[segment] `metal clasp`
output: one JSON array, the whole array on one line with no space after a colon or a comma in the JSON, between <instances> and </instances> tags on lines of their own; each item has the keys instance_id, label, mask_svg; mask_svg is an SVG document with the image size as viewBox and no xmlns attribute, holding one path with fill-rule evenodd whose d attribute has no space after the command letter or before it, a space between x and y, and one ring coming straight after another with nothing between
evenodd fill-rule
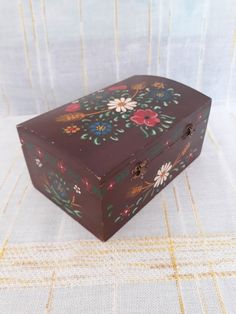
<instances>
[{"instance_id":1,"label":"metal clasp","mask_svg":"<svg viewBox=\"0 0 236 314\"><path fill-rule=\"evenodd\" d=\"M191 136L195 130L193 126L193 124L189 124L185 127L182 137L184 139L187 137Z\"/></svg>"},{"instance_id":2,"label":"metal clasp","mask_svg":"<svg viewBox=\"0 0 236 314\"><path fill-rule=\"evenodd\" d=\"M147 162L148 164L147 160L143 160L145 161L141 161L137 163L131 173L132 173L132 178L134 179L139 178L143 178L144 174L146 173L147 167Z\"/></svg>"}]
</instances>

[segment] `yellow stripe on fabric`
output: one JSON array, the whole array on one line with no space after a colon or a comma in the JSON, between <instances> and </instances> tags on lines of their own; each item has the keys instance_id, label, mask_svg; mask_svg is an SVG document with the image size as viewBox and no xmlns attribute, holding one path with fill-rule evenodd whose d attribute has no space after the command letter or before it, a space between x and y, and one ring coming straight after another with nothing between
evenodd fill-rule
<instances>
[{"instance_id":1,"label":"yellow stripe on fabric","mask_svg":"<svg viewBox=\"0 0 236 314\"><path fill-rule=\"evenodd\" d=\"M213 270L215 265L208 260L208 255L205 246L205 236L200 218L199 212L198 209L191 187L189 177L187 173L187 170L185 170L185 175L186 183L192 205L192 207L194 214L196 225L198 229L198 232L203 240L203 244L202 246L204 250L205 254L208 264L215 289L217 297L221 310L223 314L227 313L225 305L223 299L218 282L215 271Z\"/></svg>"},{"instance_id":2,"label":"yellow stripe on fabric","mask_svg":"<svg viewBox=\"0 0 236 314\"><path fill-rule=\"evenodd\" d=\"M53 271L51 279L51 283L48 297L47 303L45 309L45 313L48 314L52 311L52 307L54 294L53 295L54 287L55 287L56 275L55 271Z\"/></svg>"},{"instance_id":3,"label":"yellow stripe on fabric","mask_svg":"<svg viewBox=\"0 0 236 314\"><path fill-rule=\"evenodd\" d=\"M202 237L175 237L168 231L167 237L150 237L110 240L104 243L97 240L82 240L53 243L32 243L18 244L8 243L7 250L5 245L1 251L0 268L0 288L46 286L50 288L52 271L57 272L57 279L55 284L57 287L64 286L103 284L114 284L114 278L116 284L123 283L134 283L172 281L192 281L210 279L215 280L212 276L216 278L236 278L236 240L235 235L224 234ZM169 225L167 210L163 209L165 213L165 219ZM209 257L205 259L202 254L206 249ZM215 281L216 292L220 299L220 294ZM213 273L211 266L215 268Z\"/></svg>"},{"instance_id":4,"label":"yellow stripe on fabric","mask_svg":"<svg viewBox=\"0 0 236 314\"><path fill-rule=\"evenodd\" d=\"M163 202L162 207L163 207L165 223L167 232L169 239L169 251L171 259L173 271L174 271L174 275L176 280L176 285L177 289L178 297L180 308L181 313L184 314L185 312L183 298L181 288L179 275L178 270L178 266L175 254L175 248L174 243L171 237L171 231L168 217L168 213L167 210L168 210L166 201L164 199Z\"/></svg>"}]
</instances>

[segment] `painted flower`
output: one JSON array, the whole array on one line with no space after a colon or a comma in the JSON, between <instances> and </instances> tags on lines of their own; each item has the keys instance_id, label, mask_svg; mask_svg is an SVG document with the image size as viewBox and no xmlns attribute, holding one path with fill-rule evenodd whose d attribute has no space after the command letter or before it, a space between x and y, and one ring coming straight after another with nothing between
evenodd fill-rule
<instances>
[{"instance_id":1,"label":"painted flower","mask_svg":"<svg viewBox=\"0 0 236 314\"><path fill-rule=\"evenodd\" d=\"M77 133L80 129L77 125L73 124L75 125L70 125L64 128L63 127L63 131L65 134L69 134L69 135Z\"/></svg>"},{"instance_id":2,"label":"painted flower","mask_svg":"<svg viewBox=\"0 0 236 314\"><path fill-rule=\"evenodd\" d=\"M96 135L100 136L101 135L106 135L110 133L112 129L112 125L110 123L104 122L96 122L92 123L89 127L89 130Z\"/></svg>"},{"instance_id":3,"label":"painted flower","mask_svg":"<svg viewBox=\"0 0 236 314\"><path fill-rule=\"evenodd\" d=\"M146 83L145 82L142 82L134 84L131 86L132 91L133 90L139 91L145 88L146 87Z\"/></svg>"},{"instance_id":4,"label":"painted flower","mask_svg":"<svg viewBox=\"0 0 236 314\"><path fill-rule=\"evenodd\" d=\"M120 85L118 86L112 86L108 88L109 91L124 90L128 89L127 88L127 86L125 85Z\"/></svg>"},{"instance_id":5,"label":"painted flower","mask_svg":"<svg viewBox=\"0 0 236 314\"><path fill-rule=\"evenodd\" d=\"M109 191L114 189L115 183L115 181L112 181L108 184L107 189L108 191L109 189Z\"/></svg>"},{"instance_id":6,"label":"painted flower","mask_svg":"<svg viewBox=\"0 0 236 314\"><path fill-rule=\"evenodd\" d=\"M125 208L120 212L120 216L122 217L126 217L130 216L132 210L131 207L127 207Z\"/></svg>"},{"instance_id":7,"label":"painted flower","mask_svg":"<svg viewBox=\"0 0 236 314\"><path fill-rule=\"evenodd\" d=\"M151 85L157 88L158 89L164 89L165 87L163 82L155 82Z\"/></svg>"},{"instance_id":8,"label":"painted flower","mask_svg":"<svg viewBox=\"0 0 236 314\"><path fill-rule=\"evenodd\" d=\"M156 99L157 102L160 102L164 104L164 106L169 106L167 105L173 103L177 104L179 102L178 99L180 96L180 94L176 93L173 88L162 88L162 87L160 84L159 87L155 88L150 90L148 94L152 97Z\"/></svg>"},{"instance_id":9,"label":"painted flower","mask_svg":"<svg viewBox=\"0 0 236 314\"><path fill-rule=\"evenodd\" d=\"M82 180L82 182L85 187L87 191L90 191L92 186L88 179L89 178L84 177Z\"/></svg>"},{"instance_id":10,"label":"painted flower","mask_svg":"<svg viewBox=\"0 0 236 314\"><path fill-rule=\"evenodd\" d=\"M36 147L36 153L38 157L42 159L44 155L43 151L40 149L42 148Z\"/></svg>"},{"instance_id":11,"label":"painted flower","mask_svg":"<svg viewBox=\"0 0 236 314\"><path fill-rule=\"evenodd\" d=\"M67 105L65 109L66 112L72 112L76 111L80 109L80 105L79 103L75 101L76 102L73 102Z\"/></svg>"},{"instance_id":12,"label":"painted flower","mask_svg":"<svg viewBox=\"0 0 236 314\"><path fill-rule=\"evenodd\" d=\"M42 163L40 159L39 158L35 158L35 162L38 167L42 167Z\"/></svg>"},{"instance_id":13,"label":"painted flower","mask_svg":"<svg viewBox=\"0 0 236 314\"><path fill-rule=\"evenodd\" d=\"M133 110L135 106L136 108L137 103L136 101L132 101L132 99L130 98L124 99L126 98L121 97L123 98L117 99L112 100L107 104L109 109L111 110L115 109L118 112L126 112L128 110Z\"/></svg>"},{"instance_id":14,"label":"painted flower","mask_svg":"<svg viewBox=\"0 0 236 314\"><path fill-rule=\"evenodd\" d=\"M127 193L127 197L133 197L137 195L143 190L143 186L141 185L142 186L137 186L131 187L131 188Z\"/></svg>"},{"instance_id":15,"label":"painted flower","mask_svg":"<svg viewBox=\"0 0 236 314\"><path fill-rule=\"evenodd\" d=\"M74 188L74 190L77 194L81 194L81 191L79 186L78 185L74 185L73 190Z\"/></svg>"},{"instance_id":16,"label":"painted flower","mask_svg":"<svg viewBox=\"0 0 236 314\"><path fill-rule=\"evenodd\" d=\"M144 109L146 110L140 109L138 109L135 113L134 111L134 115L130 117L130 121L131 120L137 124L140 125L145 125L151 127L155 126L158 123L160 123L160 119L158 118L158 114L150 109Z\"/></svg>"},{"instance_id":17,"label":"painted flower","mask_svg":"<svg viewBox=\"0 0 236 314\"><path fill-rule=\"evenodd\" d=\"M62 173L65 173L66 169L66 167L63 161L61 160L57 162L57 166Z\"/></svg>"},{"instance_id":18,"label":"painted flower","mask_svg":"<svg viewBox=\"0 0 236 314\"><path fill-rule=\"evenodd\" d=\"M54 173L50 173L49 177L50 188L53 193L54 193L56 198L60 198L66 201L67 200L69 200L69 187L64 179L58 175Z\"/></svg>"},{"instance_id":19,"label":"painted flower","mask_svg":"<svg viewBox=\"0 0 236 314\"><path fill-rule=\"evenodd\" d=\"M169 175L169 173L172 167L172 164L169 162L163 165L162 166L158 171L156 177L154 178L155 184L154 182L154 187L158 187L158 186L163 184L167 179Z\"/></svg>"}]
</instances>

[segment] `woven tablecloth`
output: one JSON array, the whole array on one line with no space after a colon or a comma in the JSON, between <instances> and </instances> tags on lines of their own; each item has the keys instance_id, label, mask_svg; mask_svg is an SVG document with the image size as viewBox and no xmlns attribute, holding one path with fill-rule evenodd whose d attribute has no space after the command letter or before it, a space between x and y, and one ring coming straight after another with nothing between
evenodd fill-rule
<instances>
[{"instance_id":1,"label":"woven tablecloth","mask_svg":"<svg viewBox=\"0 0 236 314\"><path fill-rule=\"evenodd\" d=\"M17 313L31 314L42 313L116 314L141 313L236 313L236 148L235 144L236 124L236 116L222 107L213 107L203 149L201 156L160 193L108 241L104 243L100 241L41 194L32 186L14 125L31 117L29 116L8 117L0 119L0 295L0 314Z\"/></svg>"}]
</instances>

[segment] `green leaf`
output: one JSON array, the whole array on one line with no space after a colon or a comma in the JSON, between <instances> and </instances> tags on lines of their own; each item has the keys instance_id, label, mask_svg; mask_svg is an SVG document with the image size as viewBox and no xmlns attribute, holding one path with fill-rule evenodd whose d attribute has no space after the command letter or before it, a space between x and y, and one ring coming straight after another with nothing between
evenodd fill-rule
<instances>
[{"instance_id":1,"label":"green leaf","mask_svg":"<svg viewBox=\"0 0 236 314\"><path fill-rule=\"evenodd\" d=\"M136 205L137 205L142 201L143 197L141 197L137 200Z\"/></svg>"},{"instance_id":2,"label":"green leaf","mask_svg":"<svg viewBox=\"0 0 236 314\"><path fill-rule=\"evenodd\" d=\"M174 120L175 120L175 117L163 114L161 114L161 117L168 118Z\"/></svg>"},{"instance_id":3,"label":"green leaf","mask_svg":"<svg viewBox=\"0 0 236 314\"><path fill-rule=\"evenodd\" d=\"M112 209L113 208L113 204L109 204L107 207L107 209L108 211Z\"/></svg>"},{"instance_id":4,"label":"green leaf","mask_svg":"<svg viewBox=\"0 0 236 314\"><path fill-rule=\"evenodd\" d=\"M117 222L121 219L119 215L115 220L114 222L116 223Z\"/></svg>"},{"instance_id":5,"label":"green leaf","mask_svg":"<svg viewBox=\"0 0 236 314\"><path fill-rule=\"evenodd\" d=\"M121 97L125 97L129 96L129 93L125 92L121 94Z\"/></svg>"},{"instance_id":6,"label":"green leaf","mask_svg":"<svg viewBox=\"0 0 236 314\"><path fill-rule=\"evenodd\" d=\"M128 128L131 127L132 123L130 122L128 122L124 125Z\"/></svg>"},{"instance_id":7,"label":"green leaf","mask_svg":"<svg viewBox=\"0 0 236 314\"><path fill-rule=\"evenodd\" d=\"M80 218L82 217L82 215L80 211L78 210L74 210L75 215Z\"/></svg>"},{"instance_id":8,"label":"green leaf","mask_svg":"<svg viewBox=\"0 0 236 314\"><path fill-rule=\"evenodd\" d=\"M124 129L117 129L117 132L122 133L124 133Z\"/></svg>"},{"instance_id":9,"label":"green leaf","mask_svg":"<svg viewBox=\"0 0 236 314\"><path fill-rule=\"evenodd\" d=\"M156 135L157 134L155 130L156 129L152 129L151 131L151 135Z\"/></svg>"},{"instance_id":10,"label":"green leaf","mask_svg":"<svg viewBox=\"0 0 236 314\"><path fill-rule=\"evenodd\" d=\"M120 139L118 137L114 136L110 136L111 139L115 141L118 141Z\"/></svg>"},{"instance_id":11,"label":"green leaf","mask_svg":"<svg viewBox=\"0 0 236 314\"><path fill-rule=\"evenodd\" d=\"M137 211L138 207L139 206L135 207L132 211L133 214Z\"/></svg>"},{"instance_id":12,"label":"green leaf","mask_svg":"<svg viewBox=\"0 0 236 314\"><path fill-rule=\"evenodd\" d=\"M122 116L121 117L125 119L129 117L129 114L125 113L124 113L120 115Z\"/></svg>"},{"instance_id":13,"label":"green leaf","mask_svg":"<svg viewBox=\"0 0 236 314\"><path fill-rule=\"evenodd\" d=\"M99 138L97 136L94 140L94 142L96 145L100 145L101 143Z\"/></svg>"},{"instance_id":14,"label":"green leaf","mask_svg":"<svg viewBox=\"0 0 236 314\"><path fill-rule=\"evenodd\" d=\"M147 139L149 136L148 132L141 126L140 129L144 134Z\"/></svg>"},{"instance_id":15,"label":"green leaf","mask_svg":"<svg viewBox=\"0 0 236 314\"><path fill-rule=\"evenodd\" d=\"M85 133L86 134L81 135L81 139L83 140L87 140L89 138L89 134Z\"/></svg>"},{"instance_id":16,"label":"green leaf","mask_svg":"<svg viewBox=\"0 0 236 314\"><path fill-rule=\"evenodd\" d=\"M166 128L167 129L171 126L163 124L162 123L162 127Z\"/></svg>"}]
</instances>

